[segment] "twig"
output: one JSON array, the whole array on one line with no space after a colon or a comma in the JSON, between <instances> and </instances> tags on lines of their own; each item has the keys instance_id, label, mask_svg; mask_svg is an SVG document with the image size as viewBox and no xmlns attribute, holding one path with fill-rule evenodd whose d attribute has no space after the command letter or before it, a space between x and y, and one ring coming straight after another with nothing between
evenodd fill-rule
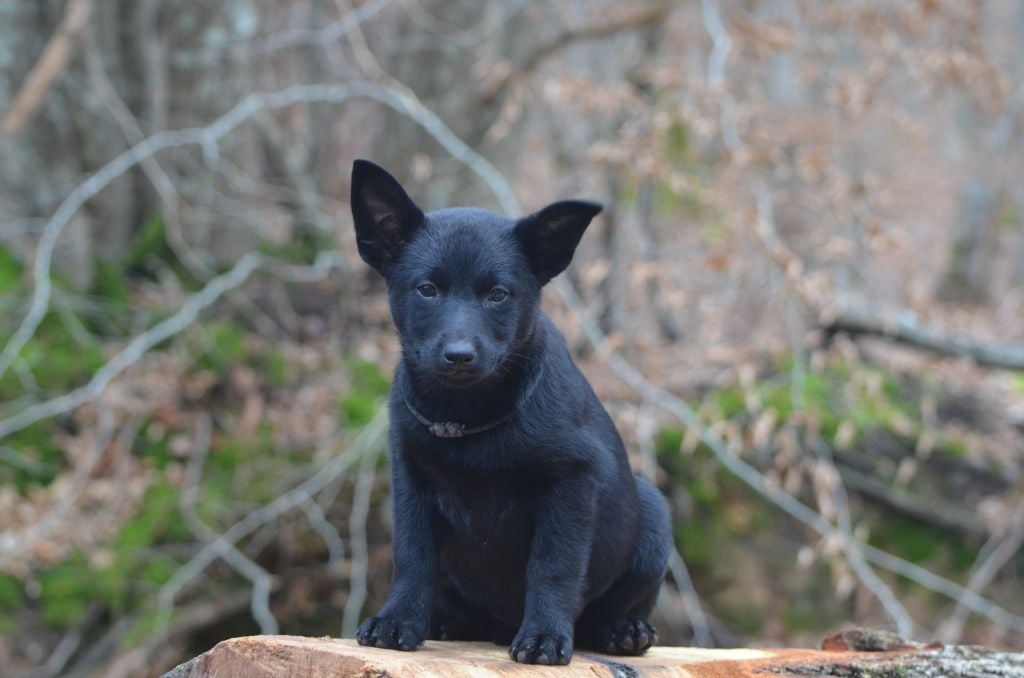
<instances>
[{"instance_id":1,"label":"twig","mask_svg":"<svg viewBox=\"0 0 1024 678\"><path fill-rule=\"evenodd\" d=\"M389 4L392 0L371 0L352 10L330 24L319 30L310 30L298 29L288 30L275 34L264 40L252 53L258 54L266 54L290 47L299 46L328 46L337 42L349 31L376 15Z\"/></svg>"},{"instance_id":2,"label":"twig","mask_svg":"<svg viewBox=\"0 0 1024 678\"><path fill-rule=\"evenodd\" d=\"M829 489L834 506L837 531L840 538L839 542L847 561L860 581L878 600L889 617L895 623L898 635L909 638L914 635L915 624L909 613L886 583L881 580L865 560L859 541L854 536L847 492L830 450L821 437L811 432L811 446L815 452L818 463L825 471L824 491ZM801 345L798 315L791 303L786 303L784 314L794 357L793 367L791 371L791 398L794 412L804 414L807 406L806 389L806 357Z\"/></svg>"},{"instance_id":3,"label":"twig","mask_svg":"<svg viewBox=\"0 0 1024 678\"><path fill-rule=\"evenodd\" d=\"M100 607L94 603L90 607L81 627L69 630L61 639L53 650L45 663L23 674L21 678L52 678L61 674L71 657L80 647L83 637L83 629L91 626L99 615Z\"/></svg>"},{"instance_id":4,"label":"twig","mask_svg":"<svg viewBox=\"0 0 1024 678\"><path fill-rule=\"evenodd\" d=\"M663 20L672 7L670 2L657 2L646 7L635 9L630 8L589 24L567 28L554 38L530 52L528 59L520 65L503 70L483 88L478 100L483 104L490 104L508 87L516 80L533 71L543 60L576 42L603 38L623 31L643 29Z\"/></svg>"},{"instance_id":5,"label":"twig","mask_svg":"<svg viewBox=\"0 0 1024 678\"><path fill-rule=\"evenodd\" d=\"M66 68L87 24L91 10L91 0L69 0L61 21L37 62L30 72L15 99L11 108L0 122L0 131L10 136L18 135L32 118L52 86Z\"/></svg>"},{"instance_id":6,"label":"twig","mask_svg":"<svg viewBox=\"0 0 1024 678\"><path fill-rule=\"evenodd\" d=\"M174 573L160 590L158 601L160 609L165 612L170 611L178 594L213 561L224 544L234 544L259 528L275 520L284 513L305 503L336 478L364 456L380 449L385 439L387 417L386 408L381 407L370 422L360 432L345 451L320 468L309 478L266 505L249 513L223 533L213 542L205 546L183 566Z\"/></svg>"},{"instance_id":7,"label":"twig","mask_svg":"<svg viewBox=\"0 0 1024 678\"><path fill-rule=\"evenodd\" d=\"M143 172L154 188L161 202L161 213L165 226L165 240L176 257L196 279L206 283L216 273L191 245L186 238L180 216L181 197L171 178L154 156L140 162ZM86 36L86 65L90 81L129 143L136 144L144 140L145 136L135 117L120 97L103 67L102 61L92 30ZM228 300L254 324L264 336L271 337L277 333L277 325L249 299L235 291L228 291ZM143 40L144 59L148 74L144 80L147 84L163 81L163 69L157 67L159 47L156 36L148 35ZM159 126L165 116L162 86L153 84L152 105L152 122ZM158 0L147 0L140 7L140 30L151 31Z\"/></svg>"},{"instance_id":8,"label":"twig","mask_svg":"<svg viewBox=\"0 0 1024 678\"><path fill-rule=\"evenodd\" d=\"M841 476L847 485L862 495L869 497L916 520L970 536L984 538L989 535L989 530L971 511L956 505L946 506L935 506L933 501L917 497L898 487L894 487L884 481L850 467L844 460L845 455L840 455L838 468Z\"/></svg>"},{"instance_id":9,"label":"twig","mask_svg":"<svg viewBox=\"0 0 1024 678\"><path fill-rule=\"evenodd\" d=\"M0 534L0 570L12 559L28 551L41 540L47 537L53 528L68 518L67 514L77 501L86 483L107 450L113 438L116 427L116 418L111 410L105 408L101 411L98 429L87 453L77 461L70 485L53 507L18 539L11 533Z\"/></svg>"},{"instance_id":10,"label":"twig","mask_svg":"<svg viewBox=\"0 0 1024 678\"><path fill-rule=\"evenodd\" d=\"M374 82L358 80L336 85L296 85L275 92L250 94L227 113L208 126L175 131L157 132L126 151L99 170L70 193L44 227L33 265L34 291L29 311L0 354L0 378L39 326L49 306L51 291L50 269L57 240L74 215L89 200L126 172L162 150L199 145L209 163L219 156L218 142L260 110L283 108L298 103L328 102L341 103L353 98L365 98L374 100L410 117L425 129L455 158L470 167L490 185L505 208L517 205L510 188L495 168L481 156L461 141L440 119L414 96ZM0 427L0 437L7 434Z\"/></svg>"},{"instance_id":11,"label":"twig","mask_svg":"<svg viewBox=\"0 0 1024 678\"><path fill-rule=\"evenodd\" d=\"M200 476L210 447L212 428L212 418L203 412L197 419L191 457L187 465L185 483L179 497L179 508L183 518L192 533L209 544L213 544L217 554L220 558L253 584L250 607L254 619L264 634L276 634L280 627L269 606L269 596L275 585L275 578L230 543L219 541L217 532L199 518L195 508L198 498Z\"/></svg>"},{"instance_id":12,"label":"twig","mask_svg":"<svg viewBox=\"0 0 1024 678\"><path fill-rule=\"evenodd\" d=\"M311 499L302 502L299 506L309 521L312 528L323 540L328 550L328 565L333 566L343 562L345 557L345 550L344 543L336 527L328 521L323 511L316 502Z\"/></svg>"},{"instance_id":13,"label":"twig","mask_svg":"<svg viewBox=\"0 0 1024 678\"><path fill-rule=\"evenodd\" d=\"M242 611L250 601L250 595L244 591L222 593L210 599L199 601L179 610L167 626L148 635L129 651L116 657L99 671L90 671L86 668L80 672L90 675L101 675L105 678L129 678L133 676L146 675L148 669L152 670L152 656L166 647L170 638L185 636L193 631L213 624L219 620ZM117 638L114 643L119 643L121 638Z\"/></svg>"},{"instance_id":14,"label":"twig","mask_svg":"<svg viewBox=\"0 0 1024 678\"><path fill-rule=\"evenodd\" d=\"M706 616L684 560L676 547L673 548L669 561L669 570L682 598L684 608L690 621L693 631L695 644L701 647L714 647L715 643L710 631Z\"/></svg>"},{"instance_id":15,"label":"twig","mask_svg":"<svg viewBox=\"0 0 1024 678\"><path fill-rule=\"evenodd\" d=\"M725 28L720 15L720 10L717 0L702 0L702 15L704 24L713 41L713 49L708 61L707 81L710 87L717 89L723 86L725 81L724 73L726 60L731 49L732 42Z\"/></svg>"},{"instance_id":16,"label":"twig","mask_svg":"<svg viewBox=\"0 0 1024 678\"><path fill-rule=\"evenodd\" d=\"M712 90L717 93L720 107L720 128L726 148L731 152L736 152L741 146L735 120L735 102L725 89L725 64L732 45L732 41L722 21L718 0L702 0L702 15L704 26L713 42L713 49L708 61L707 81Z\"/></svg>"},{"instance_id":17,"label":"twig","mask_svg":"<svg viewBox=\"0 0 1024 678\"><path fill-rule=\"evenodd\" d=\"M72 391L47 401L30 406L5 420L0 420L0 439L39 421L71 411L102 394L112 380L162 341L180 332L194 322L202 311L211 305L228 290L243 284L257 268L263 260L261 255L252 253L245 256L228 272L211 280L204 288L187 299L178 312L139 335L98 370L87 384Z\"/></svg>"},{"instance_id":18,"label":"twig","mask_svg":"<svg viewBox=\"0 0 1024 678\"><path fill-rule=\"evenodd\" d=\"M366 531L366 524L370 509L371 494L376 476L377 454L368 454L363 457L355 487L352 507L349 519L349 533L351 548L351 568L349 594L344 607L341 631L342 637L354 637L356 632L367 592L368 559L368 549Z\"/></svg>"},{"instance_id":19,"label":"twig","mask_svg":"<svg viewBox=\"0 0 1024 678\"><path fill-rule=\"evenodd\" d=\"M979 553L979 558L972 568L968 581L967 589L973 592L979 592L989 585L998 573L1024 545L1024 502L1020 502L1004 529L992 536ZM967 608L960 603L938 629L937 636L943 641L952 643L959 641L967 615Z\"/></svg>"}]
</instances>

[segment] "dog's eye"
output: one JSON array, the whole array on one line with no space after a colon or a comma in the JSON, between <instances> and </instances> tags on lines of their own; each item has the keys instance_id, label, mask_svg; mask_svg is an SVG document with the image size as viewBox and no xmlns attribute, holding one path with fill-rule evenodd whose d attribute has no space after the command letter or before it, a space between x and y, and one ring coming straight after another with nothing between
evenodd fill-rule
<instances>
[{"instance_id":1,"label":"dog's eye","mask_svg":"<svg viewBox=\"0 0 1024 678\"><path fill-rule=\"evenodd\" d=\"M488 293L487 299L492 302L500 302L506 299L509 295L508 291L503 288L499 287L495 287Z\"/></svg>"},{"instance_id":2,"label":"dog's eye","mask_svg":"<svg viewBox=\"0 0 1024 678\"><path fill-rule=\"evenodd\" d=\"M437 290L435 286L431 284L427 283L418 286L417 290L420 295L424 297L431 298L437 296Z\"/></svg>"}]
</instances>

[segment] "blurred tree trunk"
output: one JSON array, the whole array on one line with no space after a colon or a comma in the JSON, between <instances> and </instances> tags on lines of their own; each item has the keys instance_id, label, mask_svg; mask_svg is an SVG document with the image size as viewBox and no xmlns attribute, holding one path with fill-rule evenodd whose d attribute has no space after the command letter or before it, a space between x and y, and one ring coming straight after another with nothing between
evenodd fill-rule
<instances>
[{"instance_id":1,"label":"blurred tree trunk","mask_svg":"<svg viewBox=\"0 0 1024 678\"><path fill-rule=\"evenodd\" d=\"M958 232L950 254L950 263L937 293L942 300L962 303L980 303L988 298L996 237L997 203L995 193L987 183L976 177L965 186L960 202Z\"/></svg>"}]
</instances>

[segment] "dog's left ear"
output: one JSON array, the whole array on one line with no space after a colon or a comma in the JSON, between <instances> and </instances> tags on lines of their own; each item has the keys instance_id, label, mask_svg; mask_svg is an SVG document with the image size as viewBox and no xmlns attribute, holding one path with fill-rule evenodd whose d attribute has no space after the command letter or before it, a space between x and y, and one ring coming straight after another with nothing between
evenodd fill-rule
<instances>
[{"instance_id":1,"label":"dog's left ear","mask_svg":"<svg viewBox=\"0 0 1024 678\"><path fill-rule=\"evenodd\" d=\"M351 184L351 205L356 233L358 250L363 260L382 274L397 258L414 233L423 225L424 215L395 178L380 166L366 160L356 159L353 165Z\"/></svg>"},{"instance_id":2,"label":"dog's left ear","mask_svg":"<svg viewBox=\"0 0 1024 678\"><path fill-rule=\"evenodd\" d=\"M603 208L600 204L583 201L561 201L552 204L535 213L521 219L515 226L515 234L526 253L532 270L543 285L563 271L569 264L585 230L591 221Z\"/></svg>"}]
</instances>

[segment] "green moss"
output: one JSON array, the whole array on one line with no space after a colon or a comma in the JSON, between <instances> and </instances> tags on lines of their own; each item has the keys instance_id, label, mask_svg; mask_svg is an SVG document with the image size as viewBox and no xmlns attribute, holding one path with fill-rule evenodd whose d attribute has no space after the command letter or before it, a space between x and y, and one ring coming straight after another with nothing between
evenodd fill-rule
<instances>
[{"instance_id":1,"label":"green moss","mask_svg":"<svg viewBox=\"0 0 1024 678\"><path fill-rule=\"evenodd\" d=\"M208 350L196 361L199 368L212 370L218 373L224 373L231 367L241 362L245 356L245 339L246 335L243 329L231 322L211 322L203 328L203 338Z\"/></svg>"},{"instance_id":2,"label":"green moss","mask_svg":"<svg viewBox=\"0 0 1024 678\"><path fill-rule=\"evenodd\" d=\"M762 628L762 615L761 611L744 606L739 606L731 605L729 606L723 606L717 611L720 618L727 626L743 635L752 636L759 634Z\"/></svg>"},{"instance_id":3,"label":"green moss","mask_svg":"<svg viewBox=\"0 0 1024 678\"><path fill-rule=\"evenodd\" d=\"M1020 394L1024 395L1024 372L1021 372L1013 375L1013 380L1012 382L1014 387Z\"/></svg>"},{"instance_id":4,"label":"green moss","mask_svg":"<svg viewBox=\"0 0 1024 678\"><path fill-rule=\"evenodd\" d=\"M106 360L99 342L87 339L84 344L70 330L58 312L46 314L33 336L22 348L18 357L29 372L41 391L66 392L87 382ZM6 372L0 380L0 401L15 399L24 394L25 386L15 370L11 369ZM7 339L5 335L0 334L0 338ZM73 321L80 324L76 317Z\"/></svg>"},{"instance_id":5,"label":"green moss","mask_svg":"<svg viewBox=\"0 0 1024 678\"><path fill-rule=\"evenodd\" d=\"M868 543L917 564L933 563L951 568L954 572L966 572L976 560L977 550L965 542L961 536L939 527L925 524L897 515L887 514L875 519Z\"/></svg>"},{"instance_id":6,"label":"green moss","mask_svg":"<svg viewBox=\"0 0 1024 678\"><path fill-rule=\"evenodd\" d=\"M0 295L11 293L16 291L21 285L24 268L20 261L11 250L4 246L0 245Z\"/></svg>"},{"instance_id":7,"label":"green moss","mask_svg":"<svg viewBox=\"0 0 1024 678\"><path fill-rule=\"evenodd\" d=\"M55 628L70 628L79 625L84 618L90 602L94 597L93 579L83 556L76 552L65 561L41 573L38 578L40 585L40 599L42 615L46 624Z\"/></svg>"},{"instance_id":8,"label":"green moss","mask_svg":"<svg viewBox=\"0 0 1024 678\"><path fill-rule=\"evenodd\" d=\"M263 372L268 384L274 387L283 387L288 383L290 370L287 360L283 352L276 346L271 348L265 357L263 368Z\"/></svg>"},{"instance_id":9,"label":"green moss","mask_svg":"<svg viewBox=\"0 0 1024 678\"><path fill-rule=\"evenodd\" d=\"M681 451L684 437L684 430L676 428L666 428L659 431L655 436L654 441L655 453L659 458L669 456L679 455Z\"/></svg>"},{"instance_id":10,"label":"green moss","mask_svg":"<svg viewBox=\"0 0 1024 678\"><path fill-rule=\"evenodd\" d=\"M18 465L8 462L0 463L0 484L11 484L20 492L25 493L29 488L48 485L66 465L64 453L55 443L56 424L52 421L44 421L32 425L9 435L2 443L18 455L19 461Z\"/></svg>"},{"instance_id":11,"label":"green moss","mask_svg":"<svg viewBox=\"0 0 1024 678\"><path fill-rule=\"evenodd\" d=\"M728 387L716 391L714 395L714 402L724 418L729 419L746 410L745 400L741 390L737 387Z\"/></svg>"},{"instance_id":12,"label":"green moss","mask_svg":"<svg viewBox=\"0 0 1024 678\"><path fill-rule=\"evenodd\" d=\"M134 268L144 268L151 258L169 258L174 256L166 242L165 224L161 217L154 215L145 221L142 227L134 237L124 260L126 266Z\"/></svg>"},{"instance_id":13,"label":"green moss","mask_svg":"<svg viewBox=\"0 0 1024 678\"><path fill-rule=\"evenodd\" d=\"M19 580L7 574L0 573L0 612L17 610L21 606L23 598L23 586Z\"/></svg>"},{"instance_id":14,"label":"green moss","mask_svg":"<svg viewBox=\"0 0 1024 678\"><path fill-rule=\"evenodd\" d=\"M123 527L114 541L114 545L123 552L133 549L149 547L161 541L179 541L187 539L190 535L178 511L178 489L168 483L162 482L150 487L147 491L138 514Z\"/></svg>"},{"instance_id":15,"label":"green moss","mask_svg":"<svg viewBox=\"0 0 1024 678\"><path fill-rule=\"evenodd\" d=\"M286 243L278 243L262 242L259 247L261 253L274 258L288 261L294 263L307 265L313 263L319 251L327 246L321 231L311 224L300 224L290 241Z\"/></svg>"},{"instance_id":16,"label":"green moss","mask_svg":"<svg viewBox=\"0 0 1024 678\"><path fill-rule=\"evenodd\" d=\"M179 566L178 562L171 558L164 556L156 556L147 561L143 567L142 573L145 581L155 586L163 586L173 575Z\"/></svg>"},{"instance_id":17,"label":"green moss","mask_svg":"<svg viewBox=\"0 0 1024 678\"><path fill-rule=\"evenodd\" d=\"M669 160L675 163L680 164L688 162L691 158L690 147L690 132L688 127L683 121L675 120L665 131L665 137L664 142L667 156Z\"/></svg>"},{"instance_id":18,"label":"green moss","mask_svg":"<svg viewBox=\"0 0 1024 678\"><path fill-rule=\"evenodd\" d=\"M951 437L945 436L937 443L937 450L942 453L957 458L962 459L967 457L969 452L969 447L966 441ZM1003 470L999 469L1000 473Z\"/></svg>"},{"instance_id":19,"label":"green moss","mask_svg":"<svg viewBox=\"0 0 1024 678\"><path fill-rule=\"evenodd\" d=\"M684 560L690 568L708 568L712 566L715 553L715 540L711 529L707 523L696 520L687 520L676 523L674 534L676 543Z\"/></svg>"},{"instance_id":20,"label":"green moss","mask_svg":"<svg viewBox=\"0 0 1024 678\"><path fill-rule=\"evenodd\" d=\"M380 396L386 395L390 389L390 380L377 363L354 359L347 364L352 376L353 387Z\"/></svg>"},{"instance_id":21,"label":"green moss","mask_svg":"<svg viewBox=\"0 0 1024 678\"><path fill-rule=\"evenodd\" d=\"M376 411L378 401L376 397L367 396L363 393L357 392L352 392L342 397L339 403L340 409L348 425L353 426L358 426L367 424L372 418Z\"/></svg>"},{"instance_id":22,"label":"green moss","mask_svg":"<svg viewBox=\"0 0 1024 678\"><path fill-rule=\"evenodd\" d=\"M123 307L129 306L131 302L130 293L126 280L124 268L118 264L108 261L100 260L96 262L94 279L91 291L93 295L100 297L107 302L112 302Z\"/></svg>"},{"instance_id":23,"label":"green moss","mask_svg":"<svg viewBox=\"0 0 1024 678\"><path fill-rule=\"evenodd\" d=\"M1021 224L1020 212L1015 207L1007 205L998 216L998 222L1001 228L1007 231L1012 232L1020 230Z\"/></svg>"},{"instance_id":24,"label":"green moss","mask_svg":"<svg viewBox=\"0 0 1024 678\"><path fill-rule=\"evenodd\" d=\"M156 631L169 625L174 618L176 611L150 610L146 610L141 616L137 625L130 630L125 636L123 642L126 647L132 647L137 645L144 639Z\"/></svg>"},{"instance_id":25,"label":"green moss","mask_svg":"<svg viewBox=\"0 0 1024 678\"><path fill-rule=\"evenodd\" d=\"M347 423L352 426L364 425L370 421L376 412L380 401L388 392L390 388L390 382L386 376L377 364L359 360L352 360L349 364L352 381L349 391L339 400L339 407Z\"/></svg>"}]
</instances>

